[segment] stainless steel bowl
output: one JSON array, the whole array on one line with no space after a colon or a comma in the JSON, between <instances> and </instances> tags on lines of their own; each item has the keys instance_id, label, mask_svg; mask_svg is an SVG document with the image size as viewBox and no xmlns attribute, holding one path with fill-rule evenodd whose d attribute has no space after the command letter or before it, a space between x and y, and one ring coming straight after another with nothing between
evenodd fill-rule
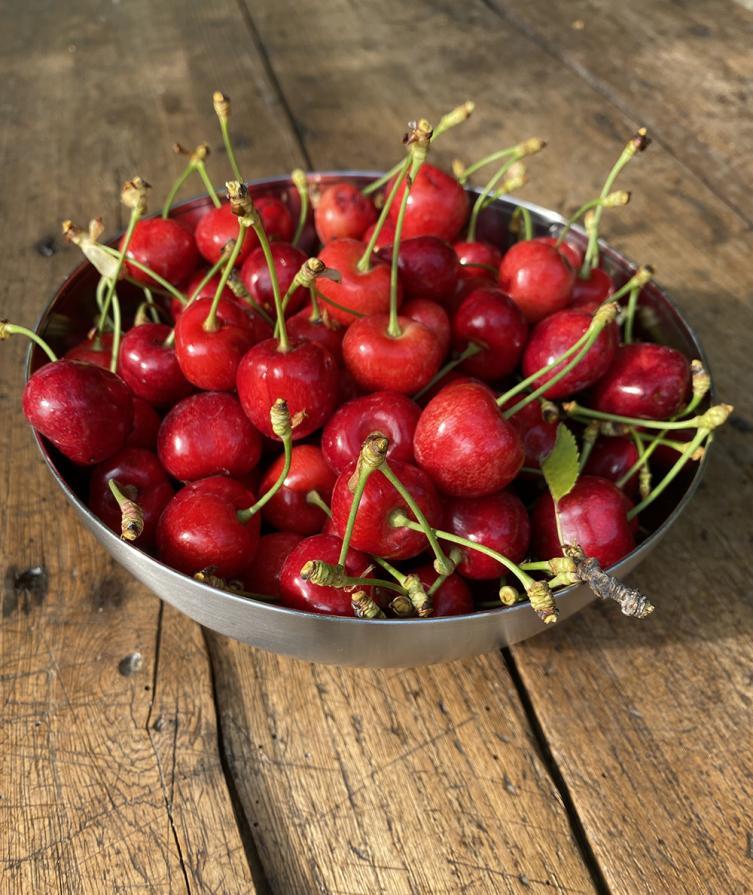
<instances>
[{"instance_id":1,"label":"stainless steel bowl","mask_svg":"<svg viewBox=\"0 0 753 895\"><path fill-rule=\"evenodd\" d=\"M388 620L377 622L305 613L241 597L207 586L171 569L133 545L122 541L91 513L82 499L84 476L37 435L37 445L54 478L86 526L114 558L157 595L211 630L264 649L309 661L347 665L385 667L415 666L473 656L530 638L546 629L526 603L455 617L419 620ZM36 330L60 353L83 337L95 312L96 271L85 262L66 279L40 318ZM676 347L690 357L706 358L698 339L677 308L657 285L651 282L641 293L642 322L652 339ZM649 554L682 512L698 486L705 468L705 459L686 476L649 519L652 533L611 571L621 579ZM530 211L537 234L556 232L563 224L562 216L521 200L503 199L484 212L483 231L504 240L512 212L519 205ZM594 599L586 586L574 586L561 591L557 599L561 623ZM602 262L621 284L635 272L635 265L607 244L602 244ZM346 178L360 186L380 175L376 172L343 171L310 174L311 186L323 186ZM295 196L289 177L281 177L254 182L252 194ZM187 222L198 219L210 204L205 197L182 203L173 214ZM39 349L31 349L27 361L27 377L45 360ZM124 303L138 299L125 288ZM576 240L585 240L582 230L572 233Z\"/></svg>"}]
</instances>

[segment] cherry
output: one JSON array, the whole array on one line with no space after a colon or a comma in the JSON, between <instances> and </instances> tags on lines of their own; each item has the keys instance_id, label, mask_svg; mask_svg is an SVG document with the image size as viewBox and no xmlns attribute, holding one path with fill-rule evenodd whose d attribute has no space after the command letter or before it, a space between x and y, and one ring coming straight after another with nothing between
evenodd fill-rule
<instances>
[{"instance_id":1,"label":"cherry","mask_svg":"<svg viewBox=\"0 0 753 895\"><path fill-rule=\"evenodd\" d=\"M303 540L291 551L283 565L280 576L280 596L282 605L295 609L317 613L349 616L353 616L351 601L353 588L343 589L318 585L302 578L300 572L306 563L313 560L321 560L328 563L337 563L342 543L339 537L329 534L318 534ZM352 547L347 552L344 565L345 573L350 577L365 577L372 567L369 557ZM374 598L375 593L373 586L358 587Z\"/></svg>"},{"instance_id":2,"label":"cherry","mask_svg":"<svg viewBox=\"0 0 753 895\"><path fill-rule=\"evenodd\" d=\"M398 258L398 268L401 283L406 297L410 298L418 296L441 302L453 294L459 274L459 264L456 253L448 243L434 236L422 236L410 239L406 238L401 239ZM380 249L377 255L390 264L394 248L390 245Z\"/></svg>"},{"instance_id":3,"label":"cherry","mask_svg":"<svg viewBox=\"0 0 753 895\"><path fill-rule=\"evenodd\" d=\"M210 209L198 223L195 233L196 243L202 256L211 265L219 261L226 243L237 241L239 230L238 216L233 214L230 203L223 203L220 207ZM288 241L294 236L295 226L291 213L282 201L273 197L259 197L254 203L270 240L278 239ZM259 244L257 236L251 228L246 233L235 266L242 264L245 259Z\"/></svg>"},{"instance_id":4,"label":"cherry","mask_svg":"<svg viewBox=\"0 0 753 895\"><path fill-rule=\"evenodd\" d=\"M383 222L383 225L377 237L375 248L379 249L393 245L395 233L395 223L389 218ZM361 238L364 245L368 244L372 236L376 226L376 222L368 227Z\"/></svg>"},{"instance_id":5,"label":"cherry","mask_svg":"<svg viewBox=\"0 0 753 895\"><path fill-rule=\"evenodd\" d=\"M408 317L398 316L398 323L401 333L395 338L388 333L389 319L388 314L375 314L357 319L346 331L342 344L344 362L360 386L367 391L390 390L412 395L427 384L439 369L443 356L442 349L435 335L423 324Z\"/></svg>"},{"instance_id":6,"label":"cherry","mask_svg":"<svg viewBox=\"0 0 753 895\"><path fill-rule=\"evenodd\" d=\"M203 392L183 399L172 408L163 420L158 437L158 452L161 463L174 478L183 481L191 481L220 474L238 477L245 475L256 466L261 456L262 442L260 434L251 424L234 396L224 392Z\"/></svg>"},{"instance_id":7,"label":"cherry","mask_svg":"<svg viewBox=\"0 0 753 895\"><path fill-rule=\"evenodd\" d=\"M170 500L159 519L156 539L160 559L173 568L189 575L213 566L213 573L222 578L232 579L242 576L255 557L258 546L260 522L258 512L245 523L239 519L238 512L253 505L255 499L253 493L234 480L223 476L215 476L187 484Z\"/></svg>"},{"instance_id":8,"label":"cherry","mask_svg":"<svg viewBox=\"0 0 753 895\"><path fill-rule=\"evenodd\" d=\"M614 292L614 280L603 268L593 267L586 278L578 276L575 280L572 291L572 302L574 306L601 304Z\"/></svg>"},{"instance_id":9,"label":"cherry","mask_svg":"<svg viewBox=\"0 0 753 895\"><path fill-rule=\"evenodd\" d=\"M220 281L221 273L217 272L204 285L195 297L196 299L203 298L213 298ZM205 267L200 267L190 279L186 286L185 293L189 298L193 297L196 290L208 272L209 268ZM236 300L234 294L227 284L223 290L222 297L232 300ZM178 304L180 309L182 309L182 305ZM175 304L176 300L172 303Z\"/></svg>"},{"instance_id":10,"label":"cherry","mask_svg":"<svg viewBox=\"0 0 753 895\"><path fill-rule=\"evenodd\" d=\"M199 256L194 239L190 233L173 219L158 218L141 219L135 226L126 254L126 266L131 277L141 283L151 286L158 286L151 276L128 263L129 258L141 263L169 282L176 285L184 283L196 269L199 261ZM123 238L118 246L122 250Z\"/></svg>"},{"instance_id":11,"label":"cherry","mask_svg":"<svg viewBox=\"0 0 753 895\"><path fill-rule=\"evenodd\" d=\"M269 269L263 249L259 246L249 254L240 271L240 279L254 300L265 309L274 311L274 297ZM288 243L276 242L271 244L270 248L278 280L281 295L284 296L307 257L303 252ZM299 286L290 297L286 309L286 314L291 314L298 310L308 298L308 290Z\"/></svg>"},{"instance_id":12,"label":"cherry","mask_svg":"<svg viewBox=\"0 0 753 895\"><path fill-rule=\"evenodd\" d=\"M293 438L298 440L318 429L330 416L337 402L339 373L336 363L330 352L319 344L309 341L291 342L287 351L280 351L276 339L269 339L256 344L240 361L237 372L237 391L244 412L258 430L269 437L274 437L269 416L271 407L279 397L286 401L294 421Z\"/></svg>"},{"instance_id":13,"label":"cherry","mask_svg":"<svg viewBox=\"0 0 753 895\"><path fill-rule=\"evenodd\" d=\"M414 438L414 448L417 461L442 491L455 496L482 496L502 489L514 479L523 463L524 455L521 439L513 425L505 419L496 403L494 393L485 385L477 381L461 380L447 386L428 403L419 419Z\"/></svg>"},{"instance_id":14,"label":"cherry","mask_svg":"<svg viewBox=\"0 0 753 895\"><path fill-rule=\"evenodd\" d=\"M504 491L495 494L472 498L452 498L445 506L444 526L447 531L495 550L517 564L521 562L527 553L530 539L530 526L527 512L522 502L515 495ZM506 573L505 567L497 561L474 549L461 547L462 559L458 564L457 571L465 577L473 579L497 579Z\"/></svg>"},{"instance_id":15,"label":"cherry","mask_svg":"<svg viewBox=\"0 0 753 895\"><path fill-rule=\"evenodd\" d=\"M458 574L449 575L432 595L433 608L432 617L442 617L467 614L472 612L474 608L473 600L468 586ZM438 576L432 564L427 563L413 570L413 574L417 575L422 584L427 591L434 583Z\"/></svg>"},{"instance_id":16,"label":"cherry","mask_svg":"<svg viewBox=\"0 0 753 895\"><path fill-rule=\"evenodd\" d=\"M459 277L455 292L451 298L443 303L451 317L454 315L462 304L464 300L476 290L480 288L486 288L492 285L499 287L496 278L492 284L489 279L481 276L465 277Z\"/></svg>"},{"instance_id":17,"label":"cherry","mask_svg":"<svg viewBox=\"0 0 753 895\"><path fill-rule=\"evenodd\" d=\"M541 236L534 238L534 241L540 242L557 248L560 253L565 257L574 271L579 271L583 263L584 251L573 243L567 240L563 241L561 244L557 245L558 237L554 236Z\"/></svg>"},{"instance_id":18,"label":"cherry","mask_svg":"<svg viewBox=\"0 0 753 895\"><path fill-rule=\"evenodd\" d=\"M460 278L482 278L497 281L498 271L502 258L502 254L499 249L488 243L479 241L465 242L455 242L454 248L460 264L459 273Z\"/></svg>"},{"instance_id":19,"label":"cherry","mask_svg":"<svg viewBox=\"0 0 753 895\"><path fill-rule=\"evenodd\" d=\"M109 370L111 360L113 337L112 333L101 333L91 332L84 341L69 349L64 356L69 360L76 360L91 363Z\"/></svg>"},{"instance_id":20,"label":"cherry","mask_svg":"<svg viewBox=\"0 0 753 895\"><path fill-rule=\"evenodd\" d=\"M260 539L256 556L246 571L243 580L245 589L250 592L271 597L280 597L280 578L283 565L292 550L303 540L303 536L292 532L282 531L263 535Z\"/></svg>"},{"instance_id":21,"label":"cherry","mask_svg":"<svg viewBox=\"0 0 753 895\"><path fill-rule=\"evenodd\" d=\"M326 306L330 317L349 327L361 315L388 312L390 303L390 266L377 257L372 260L368 272L359 271L358 264L367 246L356 240L343 238L334 240L326 245L319 254L320 260L340 273L341 282L337 283L323 278L317 281L317 288L322 296L356 312L355 316L332 305ZM398 301L402 299L402 291L399 286Z\"/></svg>"},{"instance_id":22,"label":"cherry","mask_svg":"<svg viewBox=\"0 0 753 895\"><path fill-rule=\"evenodd\" d=\"M180 369L174 348L165 344L172 328L164 324L146 323L134 327L127 332L122 339L119 358L119 373L135 395L157 406L172 404L193 392L194 387L185 377Z\"/></svg>"},{"instance_id":23,"label":"cherry","mask_svg":"<svg viewBox=\"0 0 753 895\"><path fill-rule=\"evenodd\" d=\"M342 342L345 329L341 324L331 318L328 312L317 317L312 317L311 307L302 309L287 320L287 333L291 340L298 341L303 339L314 342L329 350L338 365L342 359Z\"/></svg>"},{"instance_id":24,"label":"cherry","mask_svg":"<svg viewBox=\"0 0 753 895\"><path fill-rule=\"evenodd\" d=\"M554 313L540 321L533 330L523 353L522 364L523 377L528 377L554 361L570 348L585 334L592 322L592 314L576 308L569 308ZM579 362L561 379L543 393L547 399L556 400L575 394L596 382L609 368L618 349L619 331L616 322L610 322L601 330L593 344ZM569 357L558 364L550 372L535 380L534 387L538 387L556 375L573 357Z\"/></svg>"},{"instance_id":25,"label":"cherry","mask_svg":"<svg viewBox=\"0 0 753 895\"><path fill-rule=\"evenodd\" d=\"M400 393L388 391L378 391L350 401L340 406L326 424L322 433L321 446L324 457L334 471L339 474L353 461L357 459L363 442L370 433L378 432L386 436L389 441L387 460L396 460L408 463L414 462L413 438L417 422L421 411L414 401Z\"/></svg>"},{"instance_id":26,"label":"cherry","mask_svg":"<svg viewBox=\"0 0 753 895\"><path fill-rule=\"evenodd\" d=\"M327 187L322 191L314 216L316 231L322 243L326 244L336 238L348 238L361 239L366 229L376 222L377 214L373 201L352 184L341 182Z\"/></svg>"},{"instance_id":27,"label":"cherry","mask_svg":"<svg viewBox=\"0 0 753 895\"><path fill-rule=\"evenodd\" d=\"M336 475L326 462L320 448L314 445L304 444L293 447L291 466L283 485L263 507L262 515L266 522L281 531L289 531L304 535L311 535L321 531L327 518L326 514L322 509L307 502L306 495L314 489L325 502L329 502L336 479ZM265 493L278 479L284 466L284 458L281 454L266 471L260 485L260 492Z\"/></svg>"},{"instance_id":28,"label":"cherry","mask_svg":"<svg viewBox=\"0 0 753 895\"><path fill-rule=\"evenodd\" d=\"M394 527L391 523L391 515L399 509L412 518L412 514L404 500L384 475L377 471L368 478L361 500L353 529L351 543L357 549L391 559L407 559L417 555L427 548L427 541L424 534L404 527ZM428 475L420 469L411 464L390 460L390 465L395 475L412 496L432 526L436 528L441 520L442 512L439 497ZM357 464L353 461L338 477L332 495L332 519L340 537L344 534L353 498L354 475Z\"/></svg>"},{"instance_id":29,"label":"cherry","mask_svg":"<svg viewBox=\"0 0 753 895\"><path fill-rule=\"evenodd\" d=\"M470 341L483 346L483 350L465 360L459 367L466 373L486 381L495 381L511 374L517 366L528 334L528 325L522 311L508 295L493 286L486 286L476 289L466 298L455 313L452 322L453 350L459 354L468 347Z\"/></svg>"},{"instance_id":30,"label":"cherry","mask_svg":"<svg viewBox=\"0 0 753 895\"><path fill-rule=\"evenodd\" d=\"M433 333L439 344L442 357L446 356L450 346L451 338L451 328L448 314L442 306L436 302L425 298L418 297L411 299L403 304L402 311L403 316L417 321L425 326Z\"/></svg>"},{"instance_id":31,"label":"cherry","mask_svg":"<svg viewBox=\"0 0 753 895\"><path fill-rule=\"evenodd\" d=\"M567 306L570 302L575 273L566 258L553 246L537 240L524 240L513 245L504 256L499 268L499 282L501 287L519 306L529 322L536 322L548 315Z\"/></svg>"},{"instance_id":32,"label":"cherry","mask_svg":"<svg viewBox=\"0 0 753 895\"><path fill-rule=\"evenodd\" d=\"M523 407L512 416L509 421L517 431L522 441L525 454L525 465L534 468L539 468L543 459L550 453L555 444L558 425L556 420L548 421L544 418L541 401L533 401ZM519 396L515 396L503 404L501 410L506 410L513 406L519 400Z\"/></svg>"},{"instance_id":33,"label":"cherry","mask_svg":"<svg viewBox=\"0 0 753 895\"><path fill-rule=\"evenodd\" d=\"M45 365L37 370L26 383L23 394L23 411L30 424L51 442L69 459L81 465L91 465L102 461L123 447L132 429L133 417L133 401L131 393L120 377L101 367L81 361L63 359Z\"/></svg>"},{"instance_id":34,"label":"cherry","mask_svg":"<svg viewBox=\"0 0 753 895\"><path fill-rule=\"evenodd\" d=\"M584 470L586 474L603 478L616 483L638 460L638 450L633 440L628 437L599 437L592 448L585 465ZM623 490L634 498L638 494L639 482L639 473L637 472L623 485Z\"/></svg>"},{"instance_id":35,"label":"cherry","mask_svg":"<svg viewBox=\"0 0 753 895\"><path fill-rule=\"evenodd\" d=\"M137 502L143 514L144 528L138 539L137 546L148 549L153 545L158 521L162 511L173 495L173 490L164 471L157 458L151 451L135 448L125 448L93 468L89 484L88 506L110 528L117 533L121 533L121 511L108 485L109 479L114 479L121 490L131 499Z\"/></svg>"},{"instance_id":36,"label":"cherry","mask_svg":"<svg viewBox=\"0 0 753 895\"><path fill-rule=\"evenodd\" d=\"M624 494L611 482L595 476L582 475L569 493L559 501L559 517L563 540L568 544L578 544L587 556L595 557L605 570L627 555L635 546L634 536L627 515L629 504ZM562 555L557 529L554 505L551 496L545 492L533 506L531 517L535 555L547 559Z\"/></svg>"},{"instance_id":37,"label":"cherry","mask_svg":"<svg viewBox=\"0 0 753 895\"><path fill-rule=\"evenodd\" d=\"M131 431L124 446L131 448L141 448L149 450L156 450L157 440L157 435L161 422L159 415L151 404L141 398L133 397L133 423Z\"/></svg>"},{"instance_id":38,"label":"cherry","mask_svg":"<svg viewBox=\"0 0 753 895\"><path fill-rule=\"evenodd\" d=\"M227 299L220 299L217 309L217 329L209 332L204 328L213 300L205 297L195 301L183 311L175 325L175 351L181 371L187 380L201 389L231 391L235 386L237 368L242 358L256 341L255 322L240 305Z\"/></svg>"},{"instance_id":39,"label":"cherry","mask_svg":"<svg viewBox=\"0 0 753 895\"><path fill-rule=\"evenodd\" d=\"M691 384L690 364L681 352L667 346L653 343L634 343L620 346L610 367L592 389L590 405L595 410L620 415L647 419L664 420L676 414L685 403Z\"/></svg>"},{"instance_id":40,"label":"cherry","mask_svg":"<svg viewBox=\"0 0 753 895\"><path fill-rule=\"evenodd\" d=\"M423 163L411 187L404 219L402 235L405 240L421 236L435 236L452 244L467 220L469 207L469 199L467 193L455 177L428 163ZM405 187L403 182L398 191L389 213L391 220L396 221ZM394 180L387 183L386 194L390 193Z\"/></svg>"}]
</instances>

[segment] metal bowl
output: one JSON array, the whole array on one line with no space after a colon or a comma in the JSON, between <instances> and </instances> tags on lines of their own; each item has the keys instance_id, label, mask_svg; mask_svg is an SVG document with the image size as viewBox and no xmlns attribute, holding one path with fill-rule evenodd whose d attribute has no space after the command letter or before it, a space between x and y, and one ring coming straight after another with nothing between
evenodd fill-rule
<instances>
[{"instance_id":1,"label":"metal bowl","mask_svg":"<svg viewBox=\"0 0 753 895\"><path fill-rule=\"evenodd\" d=\"M450 618L370 621L305 613L234 595L206 585L172 569L118 537L84 505L85 475L37 435L37 445L53 476L87 528L118 562L161 598L211 630L260 648L309 661L356 666L401 667L422 665L473 656L530 638L546 629L526 603ZM38 322L36 329L60 354L83 337L95 313L96 271L85 262L64 281ZM701 344L679 311L656 284L650 283L641 294L641 324L646 335L706 362ZM621 578L638 565L652 550L682 512L698 486L705 468L705 459L682 479L647 520L652 530L645 540L610 571ZM521 200L505 199L497 201L483 213L482 232L499 242L506 240L512 211L519 205L529 210L537 234L556 232L563 224L562 216ZM573 586L561 591L557 598L561 623L594 599L586 586ZM635 272L635 265L610 246L601 244L602 262L621 284ZM346 179L363 186L379 173L342 171L310 174L312 188ZM295 200L295 191L287 176L252 183L252 194L279 195ZM190 225L210 207L207 196L182 203L172 214ZM30 349L27 361L27 377L46 360L38 349ZM139 294L124 287L122 301L133 308ZM583 242L585 234L576 228L572 237Z\"/></svg>"}]
</instances>

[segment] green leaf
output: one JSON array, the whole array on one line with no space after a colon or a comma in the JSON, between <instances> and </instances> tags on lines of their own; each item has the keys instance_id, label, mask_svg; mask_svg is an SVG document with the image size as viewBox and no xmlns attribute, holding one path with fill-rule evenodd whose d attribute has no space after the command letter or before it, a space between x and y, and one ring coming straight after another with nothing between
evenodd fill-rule
<instances>
[{"instance_id":1,"label":"green leaf","mask_svg":"<svg viewBox=\"0 0 753 895\"><path fill-rule=\"evenodd\" d=\"M555 445L552 450L542 462L542 469L549 489L553 499L556 503L569 493L577 481L579 470L579 453L576 439L566 425L560 424L557 430Z\"/></svg>"}]
</instances>

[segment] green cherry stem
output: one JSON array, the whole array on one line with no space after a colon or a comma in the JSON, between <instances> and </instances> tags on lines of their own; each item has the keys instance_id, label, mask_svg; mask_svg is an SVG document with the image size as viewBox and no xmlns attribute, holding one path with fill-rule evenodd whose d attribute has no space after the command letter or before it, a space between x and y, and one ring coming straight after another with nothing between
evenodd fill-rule
<instances>
[{"instance_id":1,"label":"green cherry stem","mask_svg":"<svg viewBox=\"0 0 753 895\"><path fill-rule=\"evenodd\" d=\"M578 404L573 401L563 403L562 407L568 416L581 419L597 419L625 425L653 429L666 430L681 430L705 428L711 429L716 428L724 423L733 409L731 404L722 404L714 405L704 413L683 421L662 421L617 415L591 409Z\"/></svg>"},{"instance_id":2,"label":"green cherry stem","mask_svg":"<svg viewBox=\"0 0 753 895\"><path fill-rule=\"evenodd\" d=\"M124 493L115 479L111 477L108 481L109 489L121 512L121 539L129 541L135 540L143 533L144 523L143 512L139 504Z\"/></svg>"},{"instance_id":3,"label":"green cherry stem","mask_svg":"<svg viewBox=\"0 0 753 895\"><path fill-rule=\"evenodd\" d=\"M579 472L582 473L589 458L592 450L600 432L599 424L595 421L591 421L586 427L583 433L579 462Z\"/></svg>"},{"instance_id":4,"label":"green cherry stem","mask_svg":"<svg viewBox=\"0 0 753 895\"><path fill-rule=\"evenodd\" d=\"M330 508L323 499L316 489L313 489L306 493L306 502L310 505L314 506L322 510L328 518L332 518L332 512Z\"/></svg>"},{"instance_id":5,"label":"green cherry stem","mask_svg":"<svg viewBox=\"0 0 753 895\"><path fill-rule=\"evenodd\" d=\"M494 174L486 183L474 202L470 217L466 235L466 241L471 242L475 242L479 215L485 206L495 187L499 181L517 163L520 156L514 153Z\"/></svg>"},{"instance_id":6,"label":"green cherry stem","mask_svg":"<svg viewBox=\"0 0 753 895\"><path fill-rule=\"evenodd\" d=\"M187 302L187 298L183 293L153 270L142 263L132 258L128 258L128 264L151 277L156 282L168 293L179 301L184 306ZM116 249L98 242L98 247L107 254L117 258L120 254ZM136 285L141 286L140 282L133 281L129 279L129 281L136 282Z\"/></svg>"},{"instance_id":7,"label":"green cherry stem","mask_svg":"<svg viewBox=\"0 0 753 895\"><path fill-rule=\"evenodd\" d=\"M319 290L315 290L318 300L333 307L351 315L357 318L365 317L366 315L349 307L335 301L321 293Z\"/></svg>"},{"instance_id":8,"label":"green cherry stem","mask_svg":"<svg viewBox=\"0 0 753 895\"><path fill-rule=\"evenodd\" d=\"M239 232L229 256L224 260L224 266L207 316L203 324L204 332L216 332L219 328L217 313L221 297L240 252L251 222L246 217L238 217Z\"/></svg>"},{"instance_id":9,"label":"green cherry stem","mask_svg":"<svg viewBox=\"0 0 753 895\"><path fill-rule=\"evenodd\" d=\"M195 169L195 165L191 159L186 165L172 184L168 193L162 208L161 217L166 220L169 217L172 206L179 191Z\"/></svg>"},{"instance_id":10,"label":"green cherry stem","mask_svg":"<svg viewBox=\"0 0 753 895\"><path fill-rule=\"evenodd\" d=\"M188 298L185 307L196 301L201 292L210 281L226 263L228 255L223 252L220 258L209 269Z\"/></svg>"},{"instance_id":11,"label":"green cherry stem","mask_svg":"<svg viewBox=\"0 0 753 895\"><path fill-rule=\"evenodd\" d=\"M110 364L110 371L115 373L117 369L122 331L122 324L120 302L116 290L113 290L110 300L113 313L113 335Z\"/></svg>"},{"instance_id":12,"label":"green cherry stem","mask_svg":"<svg viewBox=\"0 0 753 895\"><path fill-rule=\"evenodd\" d=\"M205 164L203 160L198 160L195 164L195 168L215 208L221 207L221 201L208 175Z\"/></svg>"},{"instance_id":13,"label":"green cherry stem","mask_svg":"<svg viewBox=\"0 0 753 895\"><path fill-rule=\"evenodd\" d=\"M624 321L624 344L631 344L634 340L634 320L636 312L638 296L641 290L639 286L634 286L630 291Z\"/></svg>"},{"instance_id":14,"label":"green cherry stem","mask_svg":"<svg viewBox=\"0 0 753 895\"><path fill-rule=\"evenodd\" d=\"M56 362L58 358L51 348L43 338L31 330L23 326L10 323L6 320L0 320L0 341L6 340L12 335L20 335L24 336L33 342L44 352L51 362Z\"/></svg>"},{"instance_id":15,"label":"green cherry stem","mask_svg":"<svg viewBox=\"0 0 753 895\"><path fill-rule=\"evenodd\" d=\"M474 111L476 104L472 101L468 100L463 103L442 116L434 129L430 139L434 141L451 129L466 121Z\"/></svg>"},{"instance_id":16,"label":"green cherry stem","mask_svg":"<svg viewBox=\"0 0 753 895\"><path fill-rule=\"evenodd\" d=\"M470 342L460 355L456 358L447 362L424 387L413 395L413 400L417 400L425 394L438 382L453 369L469 358L474 356L485 349L483 346L475 342Z\"/></svg>"},{"instance_id":17,"label":"green cherry stem","mask_svg":"<svg viewBox=\"0 0 753 895\"><path fill-rule=\"evenodd\" d=\"M173 204L178 193L190 175L194 172L198 173L211 200L215 207L219 207L221 203L206 171L205 161L210 152L210 146L205 143L200 144L192 153L178 143L174 143L173 148L174 152L180 155L189 156L189 160L186 166L176 179L170 189L163 206L161 216L164 220L168 218Z\"/></svg>"},{"instance_id":18,"label":"green cherry stem","mask_svg":"<svg viewBox=\"0 0 753 895\"><path fill-rule=\"evenodd\" d=\"M301 577L319 586L327 586L341 589L357 587L383 587L403 594L404 590L399 584L379 578L356 577L347 575L342 563L334 564L325 562L321 560L308 560L300 570Z\"/></svg>"},{"instance_id":19,"label":"green cherry stem","mask_svg":"<svg viewBox=\"0 0 753 895\"><path fill-rule=\"evenodd\" d=\"M574 214L568 218L558 236L555 246L559 248L563 243L569 232L575 223L589 211L598 207L611 207L619 205L626 205L630 200L630 193L626 191L618 191L603 198L599 197L588 201L578 208Z\"/></svg>"},{"instance_id":20,"label":"green cherry stem","mask_svg":"<svg viewBox=\"0 0 753 895\"><path fill-rule=\"evenodd\" d=\"M283 316L291 299L298 288L302 288L311 290L320 276L340 283L341 278L339 272L326 266L319 258L313 257L307 259L295 274L282 300ZM278 329L276 325L274 333L277 337Z\"/></svg>"},{"instance_id":21,"label":"green cherry stem","mask_svg":"<svg viewBox=\"0 0 753 895\"><path fill-rule=\"evenodd\" d=\"M343 536L338 562L339 567L344 567L360 503L369 478L377 468L383 468L389 443L386 437L378 433L372 433L365 440L362 446L354 473L348 483L348 487L353 496Z\"/></svg>"},{"instance_id":22,"label":"green cherry stem","mask_svg":"<svg viewBox=\"0 0 753 895\"><path fill-rule=\"evenodd\" d=\"M303 232L308 217L309 205L309 197L308 180L305 172L301 169L295 169L291 174L291 179L297 191L299 197L300 205L299 215L294 235L292 241L292 245L297 246Z\"/></svg>"},{"instance_id":23,"label":"green cherry stem","mask_svg":"<svg viewBox=\"0 0 753 895\"><path fill-rule=\"evenodd\" d=\"M142 289L152 322L159 323L160 319L159 310L155 302L151 289L144 285Z\"/></svg>"},{"instance_id":24,"label":"green cherry stem","mask_svg":"<svg viewBox=\"0 0 753 895\"><path fill-rule=\"evenodd\" d=\"M255 312L271 326L275 326L275 321L268 313L253 297L242 282L235 268L229 276L227 285L236 298L251 306Z\"/></svg>"},{"instance_id":25,"label":"green cherry stem","mask_svg":"<svg viewBox=\"0 0 753 895\"><path fill-rule=\"evenodd\" d=\"M388 216L390 209L401 186L408 175L411 165L411 157L409 156L402 161L398 170L398 174L381 210L370 239L363 253L356 266L359 272L366 273L370 270L371 258L381 231Z\"/></svg>"},{"instance_id":26,"label":"green cherry stem","mask_svg":"<svg viewBox=\"0 0 753 895\"><path fill-rule=\"evenodd\" d=\"M235 179L242 183L244 182L239 168L230 136L228 124L229 120L231 107L230 98L225 95L220 91L215 91L213 95L213 106L219 122L223 141L231 168Z\"/></svg>"},{"instance_id":27,"label":"green cherry stem","mask_svg":"<svg viewBox=\"0 0 753 895\"><path fill-rule=\"evenodd\" d=\"M528 208L522 205L516 207L512 215L511 222L511 227L518 228L513 231L517 233L520 239L519 227L521 218L523 225L523 240L530 240L533 236L533 223L531 214Z\"/></svg>"},{"instance_id":28,"label":"green cherry stem","mask_svg":"<svg viewBox=\"0 0 753 895\"><path fill-rule=\"evenodd\" d=\"M107 288L102 301L102 308L97 328L98 334L103 332L115 290L123 265L126 254L138 221L146 209L145 196L145 188L143 188L142 200L132 205L129 220L123 241L122 248L117 253L117 262L112 276L107 278ZM127 183L122 194L126 196ZM140 181L140 178L135 178L133 182Z\"/></svg>"},{"instance_id":29,"label":"green cherry stem","mask_svg":"<svg viewBox=\"0 0 753 895\"><path fill-rule=\"evenodd\" d=\"M282 440L284 451L284 462L283 467L278 478L268 490L250 507L237 512L237 517L244 524L268 503L283 485L289 473L292 459L292 429L290 412L287 403L284 399L278 398L270 410L270 416L273 432Z\"/></svg>"},{"instance_id":30,"label":"green cherry stem","mask_svg":"<svg viewBox=\"0 0 753 895\"><path fill-rule=\"evenodd\" d=\"M403 159L394 164L386 173L370 183L361 190L363 195L370 195L378 190L397 174L401 171L405 164L405 160Z\"/></svg>"},{"instance_id":31,"label":"green cherry stem","mask_svg":"<svg viewBox=\"0 0 753 895\"><path fill-rule=\"evenodd\" d=\"M317 292L315 285L312 285L309 290L311 309L309 320L318 324L322 319L322 315Z\"/></svg>"},{"instance_id":32,"label":"green cherry stem","mask_svg":"<svg viewBox=\"0 0 753 895\"><path fill-rule=\"evenodd\" d=\"M488 164L515 156L518 151L518 145L509 147L491 153L468 166L464 167L457 178L461 184L465 184L472 175L481 168Z\"/></svg>"}]
</instances>

